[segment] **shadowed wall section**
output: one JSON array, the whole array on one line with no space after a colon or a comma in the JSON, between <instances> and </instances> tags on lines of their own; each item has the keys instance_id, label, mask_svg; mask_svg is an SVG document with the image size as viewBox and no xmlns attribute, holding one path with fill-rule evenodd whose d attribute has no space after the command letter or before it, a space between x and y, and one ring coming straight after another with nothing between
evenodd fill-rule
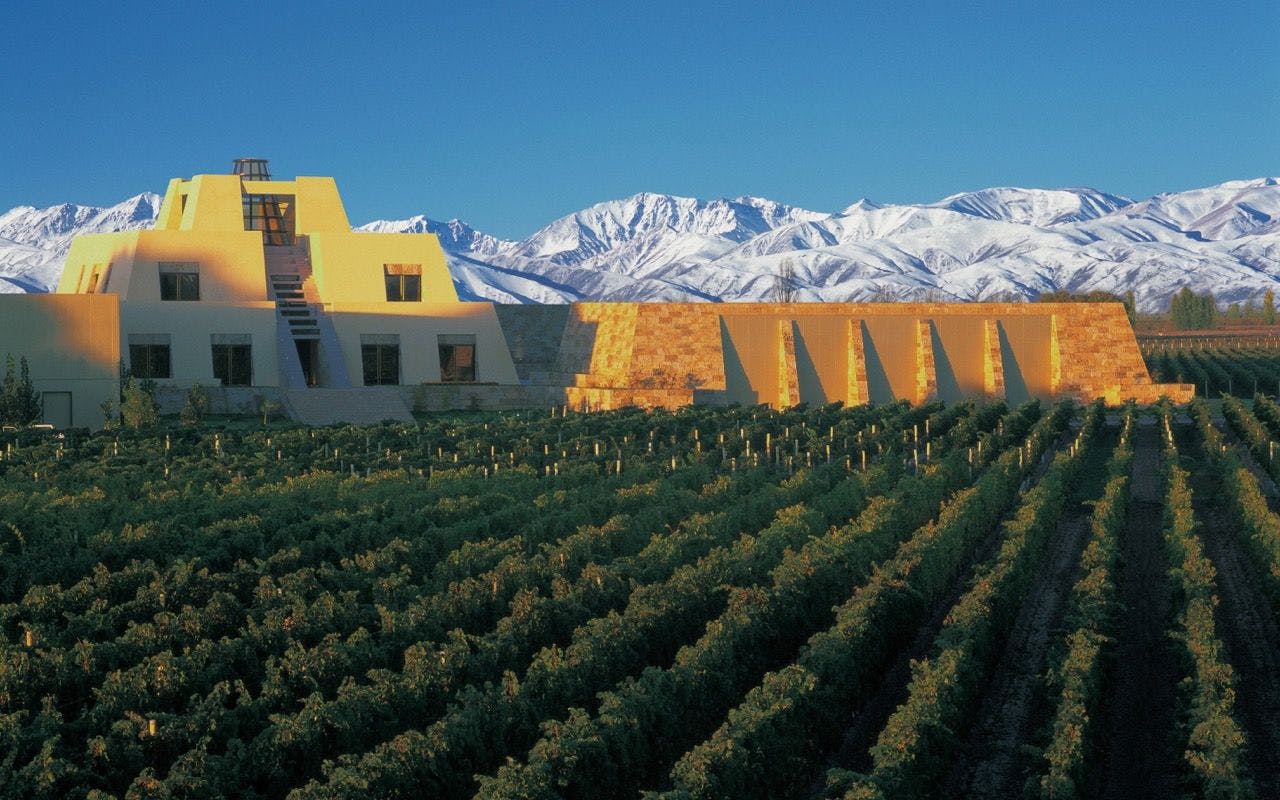
<instances>
[{"instance_id":1,"label":"shadowed wall section","mask_svg":"<svg viewBox=\"0 0 1280 800\"><path fill-rule=\"evenodd\" d=\"M99 428L103 425L102 404L108 400L116 402L119 396L120 330L120 308L117 296L110 294L58 295L16 295L0 295L0 320L4 326L0 340L0 369L4 369L4 357L9 354L17 361L24 356L28 361L31 379L45 409L44 421L63 427L77 426Z\"/></svg>"}]
</instances>

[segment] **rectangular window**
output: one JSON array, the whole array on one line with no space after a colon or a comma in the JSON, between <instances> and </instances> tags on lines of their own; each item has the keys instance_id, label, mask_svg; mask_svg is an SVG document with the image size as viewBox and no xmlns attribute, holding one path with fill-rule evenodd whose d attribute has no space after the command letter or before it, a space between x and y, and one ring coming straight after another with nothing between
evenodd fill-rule
<instances>
[{"instance_id":1,"label":"rectangular window","mask_svg":"<svg viewBox=\"0 0 1280 800\"><path fill-rule=\"evenodd\" d=\"M200 299L200 285L199 266L197 262L160 262L159 267L161 301L196 301Z\"/></svg>"},{"instance_id":2,"label":"rectangular window","mask_svg":"<svg viewBox=\"0 0 1280 800\"><path fill-rule=\"evenodd\" d=\"M384 270L386 290L386 300L393 302L416 302L421 301L421 264L384 264Z\"/></svg>"},{"instance_id":3,"label":"rectangular window","mask_svg":"<svg viewBox=\"0 0 1280 800\"><path fill-rule=\"evenodd\" d=\"M131 334L127 337L130 360L130 369L134 377L145 379L167 379L172 377L171 368L171 349L170 336L166 334Z\"/></svg>"},{"instance_id":4,"label":"rectangular window","mask_svg":"<svg viewBox=\"0 0 1280 800\"><path fill-rule=\"evenodd\" d=\"M252 386L252 354L249 334L213 334L212 341L213 373L223 386Z\"/></svg>"},{"instance_id":5,"label":"rectangular window","mask_svg":"<svg viewBox=\"0 0 1280 800\"><path fill-rule=\"evenodd\" d=\"M398 385L400 381L400 348L398 335L361 335L362 372L365 385Z\"/></svg>"},{"instance_id":6,"label":"rectangular window","mask_svg":"<svg viewBox=\"0 0 1280 800\"><path fill-rule=\"evenodd\" d=\"M437 337L440 362L441 382L476 382L475 335L450 335L442 334Z\"/></svg>"}]
</instances>

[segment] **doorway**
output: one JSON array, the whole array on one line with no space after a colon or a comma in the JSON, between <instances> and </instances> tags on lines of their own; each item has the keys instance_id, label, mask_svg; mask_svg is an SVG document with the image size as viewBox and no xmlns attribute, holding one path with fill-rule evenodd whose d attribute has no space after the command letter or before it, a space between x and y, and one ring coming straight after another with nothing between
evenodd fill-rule
<instances>
[{"instance_id":1,"label":"doorway","mask_svg":"<svg viewBox=\"0 0 1280 800\"><path fill-rule=\"evenodd\" d=\"M319 358L319 341L314 339L299 339L295 341L305 385L309 387L315 387L319 385L319 372L318 368Z\"/></svg>"},{"instance_id":2,"label":"doorway","mask_svg":"<svg viewBox=\"0 0 1280 800\"><path fill-rule=\"evenodd\" d=\"M72 422L72 392L59 392L51 391L42 393L41 397L42 411L42 421L59 429L71 428Z\"/></svg>"}]
</instances>

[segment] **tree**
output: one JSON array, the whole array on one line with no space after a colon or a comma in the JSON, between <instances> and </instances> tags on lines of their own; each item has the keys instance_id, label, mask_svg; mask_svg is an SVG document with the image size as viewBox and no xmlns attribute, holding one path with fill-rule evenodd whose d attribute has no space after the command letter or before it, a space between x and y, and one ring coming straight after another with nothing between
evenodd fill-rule
<instances>
[{"instance_id":1,"label":"tree","mask_svg":"<svg viewBox=\"0 0 1280 800\"><path fill-rule=\"evenodd\" d=\"M1262 312L1262 322L1266 325L1275 325L1277 316L1276 312L1275 299L1273 290L1269 289L1264 293L1263 299Z\"/></svg>"},{"instance_id":2,"label":"tree","mask_svg":"<svg viewBox=\"0 0 1280 800\"><path fill-rule=\"evenodd\" d=\"M138 430L155 426L159 420L159 414L153 391L149 391L146 385L132 381L123 391L123 398L120 410L123 423L129 427Z\"/></svg>"},{"instance_id":3,"label":"tree","mask_svg":"<svg viewBox=\"0 0 1280 800\"><path fill-rule=\"evenodd\" d=\"M1181 330L1205 330L1213 328L1216 314L1216 305L1211 291L1202 296L1194 294L1189 287L1184 286L1170 301L1170 314L1174 327Z\"/></svg>"},{"instance_id":4,"label":"tree","mask_svg":"<svg viewBox=\"0 0 1280 800\"><path fill-rule=\"evenodd\" d=\"M1205 296L1200 297L1199 310L1199 320L1201 329L1209 330L1214 327L1217 310L1215 301L1212 292L1206 292Z\"/></svg>"},{"instance_id":5,"label":"tree","mask_svg":"<svg viewBox=\"0 0 1280 800\"><path fill-rule=\"evenodd\" d=\"M17 383L14 359L10 353L6 358L6 366L3 380L0 384L0 423L7 424L16 424L16 405Z\"/></svg>"},{"instance_id":6,"label":"tree","mask_svg":"<svg viewBox=\"0 0 1280 800\"><path fill-rule=\"evenodd\" d=\"M259 403L259 410L262 414L264 427L268 424L270 418L280 412L283 407L279 402L268 398L260 398Z\"/></svg>"},{"instance_id":7,"label":"tree","mask_svg":"<svg viewBox=\"0 0 1280 800\"><path fill-rule=\"evenodd\" d=\"M115 430L119 425L119 415L116 409L116 403L110 399L106 399L100 406L103 416L104 426L104 430Z\"/></svg>"},{"instance_id":8,"label":"tree","mask_svg":"<svg viewBox=\"0 0 1280 800\"><path fill-rule=\"evenodd\" d=\"M208 410L208 396L204 389L199 383L194 383L187 394L185 403L179 416L181 423L188 426L198 425L204 418Z\"/></svg>"},{"instance_id":9,"label":"tree","mask_svg":"<svg viewBox=\"0 0 1280 800\"><path fill-rule=\"evenodd\" d=\"M779 264L778 271L775 275L772 296L774 302L790 303L795 301L797 290L797 282L795 276L794 264L790 258L783 258Z\"/></svg>"},{"instance_id":10,"label":"tree","mask_svg":"<svg viewBox=\"0 0 1280 800\"><path fill-rule=\"evenodd\" d=\"M22 357L17 368L12 354L7 354L5 372L0 387L0 423L11 425L28 425L40 419L42 413L39 393L35 389L29 374L29 366L26 358Z\"/></svg>"},{"instance_id":11,"label":"tree","mask_svg":"<svg viewBox=\"0 0 1280 800\"><path fill-rule=\"evenodd\" d=\"M20 359L19 378L15 398L18 424L30 424L41 418L42 414L40 395L35 389L29 375L29 365L25 356Z\"/></svg>"}]
</instances>

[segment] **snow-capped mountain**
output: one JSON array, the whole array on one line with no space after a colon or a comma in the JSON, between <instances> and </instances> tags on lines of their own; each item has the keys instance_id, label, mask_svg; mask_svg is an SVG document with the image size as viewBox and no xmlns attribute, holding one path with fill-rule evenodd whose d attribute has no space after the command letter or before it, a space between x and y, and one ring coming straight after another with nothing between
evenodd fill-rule
<instances>
[{"instance_id":1,"label":"snow-capped mountain","mask_svg":"<svg viewBox=\"0 0 1280 800\"><path fill-rule=\"evenodd\" d=\"M437 235L443 249L449 252L468 253L481 256L491 256L516 244L478 231L458 219L452 219L446 222L438 222L421 215L417 215L408 219L391 221L379 220L357 227L357 231L408 233L431 233Z\"/></svg>"},{"instance_id":2,"label":"snow-capped mountain","mask_svg":"<svg viewBox=\"0 0 1280 800\"><path fill-rule=\"evenodd\" d=\"M103 208L66 204L40 209L21 205L0 215L0 292L39 292L53 290L61 274L65 257L73 239L79 234L112 232L153 227L162 197L152 193L142 193L111 207Z\"/></svg>"},{"instance_id":3,"label":"snow-capped mountain","mask_svg":"<svg viewBox=\"0 0 1280 800\"><path fill-rule=\"evenodd\" d=\"M1181 285L1212 292L1224 303L1258 298L1280 282L1280 180L1261 178L1160 195L1140 201L1085 188L1057 189L993 188L953 195L932 203L892 205L862 199L834 214L808 210L756 197L708 200L647 193L595 205L554 221L522 241L508 241L477 231L457 219L439 223L423 216L370 222L358 230L436 233L445 251L461 297L521 303L615 300L727 301L768 299L783 261L790 261L801 300L836 301L886 299L972 300L1013 297L1029 298L1054 289L1134 291L1143 310L1162 310ZM0 290L45 291L55 285L62 258L74 234L149 226L159 205L156 195L141 195L107 210L67 205L46 209L18 208L0 216Z\"/></svg>"},{"instance_id":4,"label":"snow-capped mountain","mask_svg":"<svg viewBox=\"0 0 1280 800\"><path fill-rule=\"evenodd\" d=\"M1129 199L1086 188L1053 190L1013 188L1005 187L956 194L930 205L955 211L972 216L1040 227L1087 220L1106 215L1131 204Z\"/></svg>"}]
</instances>

